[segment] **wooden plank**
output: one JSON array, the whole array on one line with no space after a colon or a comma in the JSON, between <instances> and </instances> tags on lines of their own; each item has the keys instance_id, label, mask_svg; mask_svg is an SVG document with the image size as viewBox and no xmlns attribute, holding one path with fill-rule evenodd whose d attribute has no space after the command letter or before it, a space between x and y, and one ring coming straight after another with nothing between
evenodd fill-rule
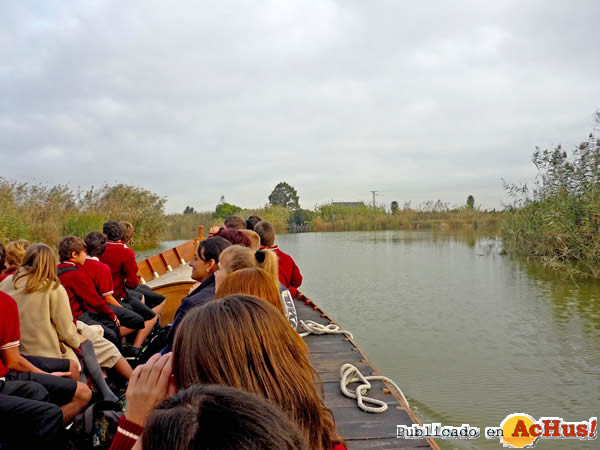
<instances>
[{"instance_id":1,"label":"wooden plank","mask_svg":"<svg viewBox=\"0 0 600 450\"><path fill-rule=\"evenodd\" d=\"M343 352L331 353L318 353L310 354L309 356L311 363L318 363L320 362L325 363L330 362L339 363L338 369L347 362L353 364L356 362L367 362L363 357L363 355L356 351L354 352L349 349Z\"/></svg>"},{"instance_id":2,"label":"wooden plank","mask_svg":"<svg viewBox=\"0 0 600 450\"><path fill-rule=\"evenodd\" d=\"M310 344L309 349L311 354L320 353L335 353L352 351L357 352L359 351L349 342L328 342L322 343L317 340L313 340Z\"/></svg>"},{"instance_id":3,"label":"wooden plank","mask_svg":"<svg viewBox=\"0 0 600 450\"><path fill-rule=\"evenodd\" d=\"M181 262L178 257L174 249L170 249L168 250L167 250L161 254L164 260L171 268L171 269L175 269L181 265Z\"/></svg>"},{"instance_id":4,"label":"wooden plank","mask_svg":"<svg viewBox=\"0 0 600 450\"><path fill-rule=\"evenodd\" d=\"M176 247L175 247L177 255L179 256L179 258L184 260L186 264L190 262L193 257L195 250L197 245L195 241L189 241Z\"/></svg>"},{"instance_id":5,"label":"wooden plank","mask_svg":"<svg viewBox=\"0 0 600 450\"><path fill-rule=\"evenodd\" d=\"M150 266L152 270L154 277L162 275L168 271L167 267L163 260L160 255L155 255L151 257L146 260Z\"/></svg>"},{"instance_id":6,"label":"wooden plank","mask_svg":"<svg viewBox=\"0 0 600 450\"><path fill-rule=\"evenodd\" d=\"M333 411L338 430L345 439L395 438L396 438L396 425L404 425L411 426L413 422L406 410L390 407L386 412L377 414L367 413L361 410L357 406L351 407L333 407L329 408ZM419 446L426 443L426 441L413 440L410 445L415 446Z\"/></svg>"},{"instance_id":7,"label":"wooden plank","mask_svg":"<svg viewBox=\"0 0 600 450\"><path fill-rule=\"evenodd\" d=\"M147 283L153 280L153 275L152 270L147 260L145 260L138 263L138 268L140 275L145 281Z\"/></svg>"}]
</instances>

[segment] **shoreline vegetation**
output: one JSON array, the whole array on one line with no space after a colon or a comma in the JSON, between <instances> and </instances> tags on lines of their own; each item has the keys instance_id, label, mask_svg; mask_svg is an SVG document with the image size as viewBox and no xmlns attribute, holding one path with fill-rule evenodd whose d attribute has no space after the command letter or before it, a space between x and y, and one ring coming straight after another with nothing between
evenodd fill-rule
<instances>
[{"instance_id":1,"label":"shoreline vegetation","mask_svg":"<svg viewBox=\"0 0 600 450\"><path fill-rule=\"evenodd\" d=\"M258 209L242 209L234 213L245 218L251 215L256 215L272 223L277 233L304 231L319 232L397 230L414 230L453 231L471 230L498 235L504 212L486 211L475 208L465 207L452 209L445 203L439 202L426 202L413 209L408 202L403 208L391 214L382 206L374 208L366 205L355 207L338 206L331 204L320 205L313 211L303 210L295 211L279 206L268 206ZM215 218L211 212L194 212L185 214L173 214L166 216L166 229L164 236L166 240L173 240L197 234L197 225L203 225L206 231L213 225L222 225L222 218ZM298 216L302 216L298 221Z\"/></svg>"},{"instance_id":2,"label":"shoreline vegetation","mask_svg":"<svg viewBox=\"0 0 600 450\"><path fill-rule=\"evenodd\" d=\"M514 199L507 209L501 230L501 237L505 249L508 253L541 261L544 265L561 272L564 276L600 279L600 137L597 133L600 129L600 110L595 113L596 134L590 133L587 140L578 145L570 156L560 145L551 150L541 150L537 148L532 157L532 161L536 167L538 172L533 186L509 184L505 184L506 191Z\"/></svg>"},{"instance_id":3,"label":"shoreline vegetation","mask_svg":"<svg viewBox=\"0 0 600 450\"><path fill-rule=\"evenodd\" d=\"M167 199L142 188L126 185L104 186L83 191L60 185L50 187L40 184L16 183L0 177L0 243L22 238L35 242L43 242L54 247L64 235L84 236L89 231L102 229L102 224L109 219L129 221L135 226L134 249L151 248L163 240L189 239L197 235L197 225L203 225L206 234L211 225L222 225L224 215L238 214L245 218L251 215L257 215L273 224L277 233L304 231L326 232L335 231L415 230L454 231L473 230L497 235L504 212L484 211L472 206L451 209L448 204L440 201L424 203L413 208L408 201L403 208L396 208L393 213L380 206L374 207L365 205L347 206L328 204L317 206L314 211L303 209L269 205L259 209L223 208L223 203L217 205L217 212L197 212L187 208L185 214L165 214L164 207Z\"/></svg>"},{"instance_id":4,"label":"shoreline vegetation","mask_svg":"<svg viewBox=\"0 0 600 450\"><path fill-rule=\"evenodd\" d=\"M135 228L134 248L152 247L158 243L165 226L164 205L167 199L142 188L120 184L113 186L105 185L99 188L92 188L86 191L76 190L64 185L58 185L50 187L41 184L15 183L0 177L0 243L17 239L26 239L32 242L43 242L55 248L62 237L68 235L75 235L83 238L87 232L101 230L104 222L111 219L130 221Z\"/></svg>"}]
</instances>

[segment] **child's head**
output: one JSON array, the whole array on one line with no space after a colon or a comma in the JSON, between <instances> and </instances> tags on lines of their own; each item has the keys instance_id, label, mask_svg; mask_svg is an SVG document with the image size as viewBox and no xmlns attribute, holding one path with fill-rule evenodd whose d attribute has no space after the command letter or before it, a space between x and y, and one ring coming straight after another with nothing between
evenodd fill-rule
<instances>
[{"instance_id":1,"label":"child's head","mask_svg":"<svg viewBox=\"0 0 600 450\"><path fill-rule=\"evenodd\" d=\"M248 217L246 221L246 228L249 230L254 230L254 226L263 219L256 215L252 215Z\"/></svg>"},{"instance_id":2,"label":"child's head","mask_svg":"<svg viewBox=\"0 0 600 450\"><path fill-rule=\"evenodd\" d=\"M126 243L130 243L133 242L134 233L134 229L133 225L129 222L125 221L120 221L119 224L121 228L122 232L122 235L121 240Z\"/></svg>"},{"instance_id":3,"label":"child's head","mask_svg":"<svg viewBox=\"0 0 600 450\"><path fill-rule=\"evenodd\" d=\"M261 241L261 246L273 246L275 239L275 234L274 229L271 223L263 220L255 225L254 230L259 236Z\"/></svg>"},{"instance_id":4,"label":"child's head","mask_svg":"<svg viewBox=\"0 0 600 450\"><path fill-rule=\"evenodd\" d=\"M22 262L14 277L14 285L16 286L18 280L29 275L25 288L25 293L30 293L39 290L43 290L60 285L56 270L57 262L56 257L52 249L44 244L39 243L30 245L26 251Z\"/></svg>"},{"instance_id":5,"label":"child's head","mask_svg":"<svg viewBox=\"0 0 600 450\"><path fill-rule=\"evenodd\" d=\"M199 448L233 450L267 449L306 450L308 446L299 428L279 408L256 395L226 386L216 385L194 385L167 399L157 406L149 417L142 436L142 449L147 450L190 450Z\"/></svg>"},{"instance_id":6,"label":"child's head","mask_svg":"<svg viewBox=\"0 0 600 450\"><path fill-rule=\"evenodd\" d=\"M224 227L227 229L236 229L240 230L246 228L246 222L239 216L229 216L224 219Z\"/></svg>"},{"instance_id":7,"label":"child's head","mask_svg":"<svg viewBox=\"0 0 600 450\"><path fill-rule=\"evenodd\" d=\"M107 239L106 234L95 231L91 232L87 233L84 239L85 244L88 255L95 257L99 257L103 255L106 247Z\"/></svg>"},{"instance_id":8,"label":"child's head","mask_svg":"<svg viewBox=\"0 0 600 450\"><path fill-rule=\"evenodd\" d=\"M28 240L21 239L9 242L6 246L5 250L6 254L5 259L5 263L8 267L15 266L19 266L23 259L25 253L30 244Z\"/></svg>"},{"instance_id":9,"label":"child's head","mask_svg":"<svg viewBox=\"0 0 600 450\"><path fill-rule=\"evenodd\" d=\"M241 231L243 230L225 228L218 231L214 236L219 236L229 241L233 245L241 245L247 247L251 247L251 242L249 238Z\"/></svg>"},{"instance_id":10,"label":"child's head","mask_svg":"<svg viewBox=\"0 0 600 450\"><path fill-rule=\"evenodd\" d=\"M226 276L219 286L215 294L215 298L222 298L229 295L238 294L251 295L267 301L285 316L285 314L280 293L269 274L265 271L259 268L246 268L234 272Z\"/></svg>"},{"instance_id":11,"label":"child's head","mask_svg":"<svg viewBox=\"0 0 600 450\"><path fill-rule=\"evenodd\" d=\"M260 268L266 271L273 281L273 284L278 288L279 284L278 277L278 263L277 256L273 251L267 250L256 250L238 245L232 245L224 250L220 256L219 269L215 272L216 282L216 287L218 288L222 280L229 274L241 269L250 268Z\"/></svg>"},{"instance_id":12,"label":"child's head","mask_svg":"<svg viewBox=\"0 0 600 450\"><path fill-rule=\"evenodd\" d=\"M109 241L120 241L123 235L122 228L118 222L114 220L111 220L104 223L103 228L103 232L107 237Z\"/></svg>"},{"instance_id":13,"label":"child's head","mask_svg":"<svg viewBox=\"0 0 600 450\"><path fill-rule=\"evenodd\" d=\"M260 239L259 235L255 232L251 230L239 230L249 239L250 243L249 247L255 250L256 250L260 249Z\"/></svg>"},{"instance_id":14,"label":"child's head","mask_svg":"<svg viewBox=\"0 0 600 450\"><path fill-rule=\"evenodd\" d=\"M59 257L61 262L72 260L77 260L76 262L82 263L85 258L85 255L82 256L82 252L85 253L86 248L86 244L81 238L74 236L65 236L60 242L58 248Z\"/></svg>"}]
</instances>

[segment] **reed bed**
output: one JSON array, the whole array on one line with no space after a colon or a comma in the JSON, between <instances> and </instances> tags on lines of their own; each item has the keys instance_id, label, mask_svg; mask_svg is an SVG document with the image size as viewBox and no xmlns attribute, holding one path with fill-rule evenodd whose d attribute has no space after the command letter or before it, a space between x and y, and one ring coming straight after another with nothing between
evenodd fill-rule
<instances>
[{"instance_id":1,"label":"reed bed","mask_svg":"<svg viewBox=\"0 0 600 450\"><path fill-rule=\"evenodd\" d=\"M600 278L600 140L591 133L589 139L578 146L570 155L559 146L551 150L535 150L532 160L539 172L532 190L526 186L506 185L506 190L513 198L513 203L509 207L502 224L501 231L505 249L510 253L536 259L568 276ZM595 119L600 127L600 111Z\"/></svg>"},{"instance_id":2,"label":"reed bed","mask_svg":"<svg viewBox=\"0 0 600 450\"><path fill-rule=\"evenodd\" d=\"M104 222L111 219L130 221L135 227L134 245L137 249L157 245L164 227L164 204L166 199L142 188L124 185L104 186L86 191L74 190L65 185L49 186L39 184L15 183L0 177L0 241L5 242L16 239L23 238L35 242L43 242L55 247L62 237L70 234L82 237L89 231L101 230Z\"/></svg>"}]
</instances>

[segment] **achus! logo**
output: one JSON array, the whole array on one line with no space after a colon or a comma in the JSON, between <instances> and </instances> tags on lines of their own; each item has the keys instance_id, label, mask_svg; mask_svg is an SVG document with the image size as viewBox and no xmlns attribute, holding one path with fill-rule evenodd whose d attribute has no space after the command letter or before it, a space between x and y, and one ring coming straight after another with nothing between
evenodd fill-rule
<instances>
[{"instance_id":1,"label":"achus! logo","mask_svg":"<svg viewBox=\"0 0 600 450\"><path fill-rule=\"evenodd\" d=\"M495 429L496 433L504 447L515 448L527 448L534 447L538 440L543 439L566 439L591 440L597 438L597 417L591 417L587 420L579 422L567 422L563 419L559 417L542 417L537 420L528 414L520 413L514 413L507 416L501 423L499 428ZM488 433L486 428L486 437L492 438L493 432Z\"/></svg>"}]
</instances>

